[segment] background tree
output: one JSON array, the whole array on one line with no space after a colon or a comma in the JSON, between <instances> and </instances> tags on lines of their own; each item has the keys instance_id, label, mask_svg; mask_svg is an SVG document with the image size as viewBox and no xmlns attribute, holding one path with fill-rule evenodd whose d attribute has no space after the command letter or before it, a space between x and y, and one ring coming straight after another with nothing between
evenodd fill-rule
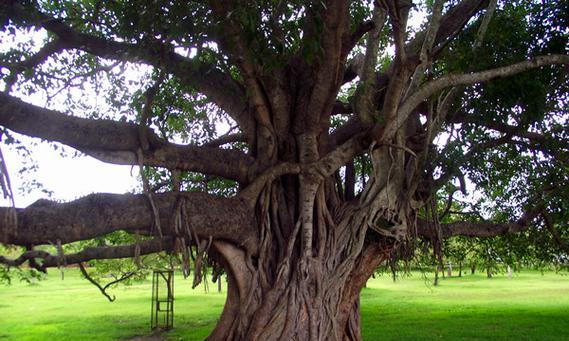
<instances>
[{"instance_id":1,"label":"background tree","mask_svg":"<svg viewBox=\"0 0 569 341\"><path fill-rule=\"evenodd\" d=\"M359 340L359 292L378 264L392 255L408 255L417 235L431 240L440 255L443 239L454 235L487 236L523 231L537 219L551 219L553 230L566 228L562 219L567 191L567 85L563 65L567 63L567 9L554 2L517 1L500 4L479 0L415 3L404 1L232 1L5 1L0 5L3 38L14 42L2 56L4 91L0 96L0 124L5 128L4 135L14 137L13 132L60 143L106 162L138 166L144 170L142 194L94 194L65 204L42 200L24 209L3 208L0 229L4 243L27 248L18 258L1 257L1 262L14 267L26 262L37 269L98 259L134 257L164 251L178 254L189 265L189 247L196 254L194 269L200 269L206 257L218 263L228 275L227 304L209 340ZM467 191L467 178L498 203L493 209L505 209L507 220L475 221L466 219L443 223L437 204L437 191L450 183ZM96 238L119 230L142 237L130 244L97 246L66 254L60 245ZM427 21L417 30L408 28L409 15L428 11ZM514 191L506 204L496 186L506 181ZM45 99L45 106L30 104L26 97L36 95ZM36 247L51 242L59 251L55 255ZM220 121L230 126L228 134L219 135ZM221 190L210 191L211 181Z\"/></svg>"}]
</instances>

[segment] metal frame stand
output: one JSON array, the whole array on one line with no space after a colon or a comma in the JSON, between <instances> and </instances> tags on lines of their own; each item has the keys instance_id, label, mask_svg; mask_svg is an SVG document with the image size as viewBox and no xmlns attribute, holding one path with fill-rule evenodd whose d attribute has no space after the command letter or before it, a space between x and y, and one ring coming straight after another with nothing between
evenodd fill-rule
<instances>
[{"instance_id":1,"label":"metal frame stand","mask_svg":"<svg viewBox=\"0 0 569 341\"><path fill-rule=\"evenodd\" d=\"M152 289L152 298L151 321L151 329L153 330L159 328L165 330L173 329L174 303L174 278L172 270L153 270ZM166 285L166 290L159 287L164 284Z\"/></svg>"}]
</instances>

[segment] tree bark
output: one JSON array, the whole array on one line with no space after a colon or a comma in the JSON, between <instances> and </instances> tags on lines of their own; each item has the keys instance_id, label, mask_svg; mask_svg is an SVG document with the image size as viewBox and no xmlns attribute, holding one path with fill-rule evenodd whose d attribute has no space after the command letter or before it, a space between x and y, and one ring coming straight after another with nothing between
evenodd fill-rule
<instances>
[{"instance_id":1,"label":"tree bark","mask_svg":"<svg viewBox=\"0 0 569 341\"><path fill-rule=\"evenodd\" d=\"M218 324L207 340L361 340L359 313L359 295L367 280L380 263L387 258L393 245L388 241L368 243L357 239L366 236L357 236L342 230L341 238L327 237L325 254L337 254L336 259L321 257L311 257L309 268L295 267L294 263L303 261L301 252L290 241L301 237L299 229L292 227L286 247L293 252L275 253L276 245L268 246L273 243L279 243L278 237L265 235L266 239L262 240L258 258L250 259L245 252L229 243L214 242L214 256L227 270L228 290L226 304ZM280 260L269 259L269 255Z\"/></svg>"}]
</instances>

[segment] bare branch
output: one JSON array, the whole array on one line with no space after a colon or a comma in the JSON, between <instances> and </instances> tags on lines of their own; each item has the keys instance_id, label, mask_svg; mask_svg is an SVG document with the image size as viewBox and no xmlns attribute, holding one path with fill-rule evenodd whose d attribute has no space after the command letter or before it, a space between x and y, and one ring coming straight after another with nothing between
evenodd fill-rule
<instances>
[{"instance_id":1,"label":"bare branch","mask_svg":"<svg viewBox=\"0 0 569 341\"><path fill-rule=\"evenodd\" d=\"M497 122L481 122L471 115L464 115L460 113L454 115L447 121L454 123L462 123L466 122L475 123L480 126L484 127L513 136L517 137L524 140L511 140L509 143L520 145L529 150L540 151L551 156L560 162L565 164L569 162L569 142L562 139L557 139L553 136L529 131L526 127L514 126L505 123ZM524 142L528 140L528 144Z\"/></svg>"},{"instance_id":2,"label":"bare branch","mask_svg":"<svg viewBox=\"0 0 569 341\"><path fill-rule=\"evenodd\" d=\"M96 286L107 299L111 302L115 301L116 298L113 294L112 298L111 296L107 294L106 290L111 286L120 282L126 280L131 277L136 273L134 272L129 272L122 276L122 277L108 283L103 287L98 283L90 276L85 268L81 262L79 263L78 263L80 270L85 278L91 283Z\"/></svg>"},{"instance_id":3,"label":"bare branch","mask_svg":"<svg viewBox=\"0 0 569 341\"><path fill-rule=\"evenodd\" d=\"M460 3L449 10L441 19L440 25L433 45L433 54L437 54L451 41L459 34L471 18L487 4L487 0L465 0ZM418 45L419 41L414 41L408 46Z\"/></svg>"},{"instance_id":4,"label":"bare branch","mask_svg":"<svg viewBox=\"0 0 569 341\"><path fill-rule=\"evenodd\" d=\"M416 68L411 79L411 82L406 91L405 98L408 94L413 93L422 80L424 73L430 65L431 61L431 52L437 32L439 28L444 0L435 0L428 28L425 33L425 36L419 55L420 64Z\"/></svg>"},{"instance_id":5,"label":"bare branch","mask_svg":"<svg viewBox=\"0 0 569 341\"><path fill-rule=\"evenodd\" d=\"M324 177L332 176L336 170L343 166L348 162L353 159L353 157L362 153L370 146L371 141L369 138L369 134L368 129L353 136L316 162L314 165L315 170Z\"/></svg>"},{"instance_id":6,"label":"bare branch","mask_svg":"<svg viewBox=\"0 0 569 341\"><path fill-rule=\"evenodd\" d=\"M361 132L369 128L369 126L364 124L356 117L352 117L345 123L339 127L330 134L330 138L333 145L336 146L340 145L344 143L351 138Z\"/></svg>"},{"instance_id":7,"label":"bare branch","mask_svg":"<svg viewBox=\"0 0 569 341\"><path fill-rule=\"evenodd\" d=\"M245 199L250 202L250 205L255 205L257 197L265 186L279 177L288 174L297 174L301 172L301 168L300 164L283 162L274 166L270 168L260 175L250 184L243 190L239 193L239 197Z\"/></svg>"},{"instance_id":8,"label":"bare branch","mask_svg":"<svg viewBox=\"0 0 569 341\"><path fill-rule=\"evenodd\" d=\"M458 86L451 89L437 105L436 116L433 117L433 125L438 131L446 118L452 105L460 94L462 94L465 86ZM496 8L497 0L491 0L487 8L477 34L476 39L472 48L473 53L477 53L482 44L489 24ZM431 142L435 136L433 133L428 141ZM471 70L470 66L467 71Z\"/></svg>"},{"instance_id":9,"label":"bare branch","mask_svg":"<svg viewBox=\"0 0 569 341\"><path fill-rule=\"evenodd\" d=\"M249 106L255 111L253 111L256 122L267 129L272 130L270 107L259 80L258 66L254 61L253 56L253 52L248 45L242 31L231 13L235 4L228 0L224 1L211 1L213 12L219 17L225 28L225 33L221 42L226 50L231 54L243 77L247 92L247 99Z\"/></svg>"},{"instance_id":10,"label":"bare branch","mask_svg":"<svg viewBox=\"0 0 569 341\"><path fill-rule=\"evenodd\" d=\"M413 6L412 2L407 0L383 0L378 1L388 14L391 25L395 48L396 59L404 63L406 59L406 49L405 42L407 34L407 22L410 8Z\"/></svg>"},{"instance_id":11,"label":"bare branch","mask_svg":"<svg viewBox=\"0 0 569 341\"><path fill-rule=\"evenodd\" d=\"M454 190L450 192L448 196L447 201L445 208L442 213L439 217L439 220L443 220L444 217L451 212L451 209L453 201L454 197L453 199L454 194L457 189L454 189Z\"/></svg>"},{"instance_id":12,"label":"bare branch","mask_svg":"<svg viewBox=\"0 0 569 341\"><path fill-rule=\"evenodd\" d=\"M426 83L404 101L398 109L397 119L388 123L394 127L386 127L385 131L394 133L405 122L408 117L419 104L437 92L445 88L453 86L473 84L488 81L492 79L510 76L532 69L547 65L558 64L569 64L569 56L565 55L549 55L535 57L531 59L507 66L474 73L454 75L448 75Z\"/></svg>"},{"instance_id":13,"label":"bare branch","mask_svg":"<svg viewBox=\"0 0 569 341\"><path fill-rule=\"evenodd\" d=\"M437 51L438 52L461 31L470 18L476 14L485 4L486 0L465 0L455 6L442 16L437 34L433 43ZM406 45L405 49L410 57L417 54L417 58L424 40L424 33L419 33L413 40ZM357 74L351 64L346 69L342 83L346 83L354 79L357 75Z\"/></svg>"},{"instance_id":14,"label":"bare branch","mask_svg":"<svg viewBox=\"0 0 569 341\"><path fill-rule=\"evenodd\" d=\"M346 54L350 52L364 35L369 32L376 29L379 23L377 23L372 20L367 20L369 21L362 22L355 30L352 34L350 38L350 42L344 47L345 51Z\"/></svg>"},{"instance_id":15,"label":"bare branch","mask_svg":"<svg viewBox=\"0 0 569 341\"><path fill-rule=\"evenodd\" d=\"M489 24L492 18L496 8L497 4L497 0L490 0L481 24L477 34L475 43L474 44L473 49L475 50L479 49L482 45Z\"/></svg>"},{"instance_id":16,"label":"bare branch","mask_svg":"<svg viewBox=\"0 0 569 341\"><path fill-rule=\"evenodd\" d=\"M482 121L482 122L472 115L464 114L454 114L449 120L450 122L455 123L475 123L481 126L497 131L533 141L539 143L544 143L551 142L551 137L546 135L535 132L528 131L527 128L519 126L515 126L504 123L498 122L490 122ZM569 142L565 141L557 141L562 143L564 148L569 148Z\"/></svg>"}]
</instances>

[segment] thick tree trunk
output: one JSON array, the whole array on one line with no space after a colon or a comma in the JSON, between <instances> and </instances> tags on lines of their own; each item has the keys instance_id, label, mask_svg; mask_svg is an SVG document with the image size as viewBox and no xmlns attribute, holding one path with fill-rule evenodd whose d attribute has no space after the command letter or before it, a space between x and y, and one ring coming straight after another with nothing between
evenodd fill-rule
<instances>
[{"instance_id":1,"label":"thick tree trunk","mask_svg":"<svg viewBox=\"0 0 569 341\"><path fill-rule=\"evenodd\" d=\"M228 287L226 304L218 323L207 340L360 340L359 293L375 269L388 255L386 244L366 245L350 266L343 263L329 271L321 271L329 266L328 259L321 263L316 260L312 262L308 276L302 272L302 267L284 267L271 285L267 285L265 276L256 264L247 259L245 252L227 243L215 242L214 247L219 259L222 259L227 272Z\"/></svg>"},{"instance_id":2,"label":"thick tree trunk","mask_svg":"<svg viewBox=\"0 0 569 341\"><path fill-rule=\"evenodd\" d=\"M258 253L254 255L247 254L245 250L230 243L215 241L212 255L224 267L228 280L227 302L218 324L207 340L360 340L359 295L366 282L378 265L390 255L394 239L368 232L367 226L370 215L378 217L377 205L368 205L369 210L355 209L347 203L336 206L329 206L330 198L326 196L326 180L317 187L308 212L303 211L306 195L296 193L311 189L309 176L297 183L293 177L284 177L263 189L257 201L256 212L260 239ZM302 187L303 181L308 185ZM309 216L305 220L303 214Z\"/></svg>"}]
</instances>

